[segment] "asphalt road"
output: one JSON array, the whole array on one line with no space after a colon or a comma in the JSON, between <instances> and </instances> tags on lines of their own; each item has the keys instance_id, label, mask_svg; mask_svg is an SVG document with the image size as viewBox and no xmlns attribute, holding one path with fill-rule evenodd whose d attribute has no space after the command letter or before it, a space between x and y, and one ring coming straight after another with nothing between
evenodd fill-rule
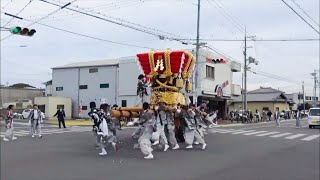
<instances>
[{"instance_id":1,"label":"asphalt road","mask_svg":"<svg viewBox=\"0 0 320 180\"><path fill-rule=\"evenodd\" d=\"M256 180L320 180L319 152L320 146L319 129L310 129L306 127L306 121L302 122L305 128L299 129L294 128L295 121L282 121L282 127L278 128L274 127L274 122L257 124L237 125L230 127L220 127L212 129L206 137L207 149L203 150L196 146L191 150L182 149L174 151L163 152L155 147L154 160L144 160L142 155L138 149L133 149L134 140L129 137L134 129L126 129L119 132L120 148L119 152L114 152L110 146L108 150L109 155L102 157L98 156L99 151L94 148L94 138L88 128L70 127L57 131L55 127L44 127L47 133L42 139L29 137L25 132L22 123L17 130L18 140L10 142L1 141L1 180L98 180L102 179L111 180L143 180L147 179L160 180L231 180L235 179ZM182 143L180 147L186 147Z\"/></svg>"}]
</instances>

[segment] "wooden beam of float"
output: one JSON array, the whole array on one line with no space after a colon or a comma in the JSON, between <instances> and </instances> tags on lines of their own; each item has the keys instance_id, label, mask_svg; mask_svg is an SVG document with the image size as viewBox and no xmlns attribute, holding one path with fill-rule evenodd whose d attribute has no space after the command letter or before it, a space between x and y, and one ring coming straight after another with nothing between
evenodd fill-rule
<instances>
[{"instance_id":1,"label":"wooden beam of float","mask_svg":"<svg viewBox=\"0 0 320 180\"><path fill-rule=\"evenodd\" d=\"M124 117L128 118L130 117L134 118L138 118L141 111L142 113L143 109L144 108L138 107L120 107L118 108L113 108L111 111L112 116L115 117ZM176 108L174 107L168 107L165 109L172 112L176 110ZM154 109L150 109L151 112L154 113Z\"/></svg>"}]
</instances>

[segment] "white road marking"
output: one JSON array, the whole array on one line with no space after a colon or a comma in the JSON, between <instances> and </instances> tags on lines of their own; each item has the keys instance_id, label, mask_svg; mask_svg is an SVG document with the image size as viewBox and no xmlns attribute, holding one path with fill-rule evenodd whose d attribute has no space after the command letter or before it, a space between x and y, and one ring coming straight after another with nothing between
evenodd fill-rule
<instances>
[{"instance_id":1,"label":"white road marking","mask_svg":"<svg viewBox=\"0 0 320 180\"><path fill-rule=\"evenodd\" d=\"M257 130L240 130L242 131L231 133L234 134L240 134L252 132L255 132Z\"/></svg>"},{"instance_id":2,"label":"white road marking","mask_svg":"<svg viewBox=\"0 0 320 180\"><path fill-rule=\"evenodd\" d=\"M256 135L257 136L266 136L280 133L278 132L267 132L269 133L265 133Z\"/></svg>"},{"instance_id":3,"label":"white road marking","mask_svg":"<svg viewBox=\"0 0 320 180\"><path fill-rule=\"evenodd\" d=\"M293 133L284 133L280 134L271 136L269 137L276 138L286 136L291 134Z\"/></svg>"},{"instance_id":4,"label":"white road marking","mask_svg":"<svg viewBox=\"0 0 320 180\"><path fill-rule=\"evenodd\" d=\"M310 141L319 137L320 137L320 135L311 135L313 136L309 136L305 138L304 138L300 140L306 141Z\"/></svg>"},{"instance_id":5,"label":"white road marking","mask_svg":"<svg viewBox=\"0 0 320 180\"><path fill-rule=\"evenodd\" d=\"M290 136L284 138L286 139L293 139L307 135L305 134L295 134L297 135L294 135Z\"/></svg>"},{"instance_id":6,"label":"white road marking","mask_svg":"<svg viewBox=\"0 0 320 180\"><path fill-rule=\"evenodd\" d=\"M263 133L268 132L266 131L255 131L257 132L252 132L244 134L245 135L251 135Z\"/></svg>"}]
</instances>

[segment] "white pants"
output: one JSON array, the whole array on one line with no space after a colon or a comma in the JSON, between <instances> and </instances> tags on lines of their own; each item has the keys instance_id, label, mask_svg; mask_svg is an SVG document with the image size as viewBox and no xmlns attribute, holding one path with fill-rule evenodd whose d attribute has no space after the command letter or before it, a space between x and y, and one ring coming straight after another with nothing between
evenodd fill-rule
<instances>
[{"instance_id":1,"label":"white pants","mask_svg":"<svg viewBox=\"0 0 320 180\"><path fill-rule=\"evenodd\" d=\"M276 126L280 127L280 119L276 119Z\"/></svg>"},{"instance_id":2,"label":"white pants","mask_svg":"<svg viewBox=\"0 0 320 180\"><path fill-rule=\"evenodd\" d=\"M169 122L168 127L168 138L171 146L173 146L173 147L177 145L177 141L175 135L175 128L174 124L170 124Z\"/></svg>"},{"instance_id":3,"label":"white pants","mask_svg":"<svg viewBox=\"0 0 320 180\"><path fill-rule=\"evenodd\" d=\"M38 135L41 135L41 125L40 120L34 120L32 121L31 119L30 128L30 134L33 135L37 134L38 132Z\"/></svg>"},{"instance_id":4,"label":"white pants","mask_svg":"<svg viewBox=\"0 0 320 180\"><path fill-rule=\"evenodd\" d=\"M14 130L12 126L11 128L7 128L6 132L5 133L5 138L8 139L12 139L14 136Z\"/></svg>"},{"instance_id":5,"label":"white pants","mask_svg":"<svg viewBox=\"0 0 320 180\"><path fill-rule=\"evenodd\" d=\"M155 133L154 137L155 135L155 139L153 140L157 141L160 141L160 138L163 140L164 144L168 144L168 143L164 130L164 125L161 126L161 124L158 124L157 127L157 131L153 133Z\"/></svg>"},{"instance_id":6,"label":"white pants","mask_svg":"<svg viewBox=\"0 0 320 180\"><path fill-rule=\"evenodd\" d=\"M205 142L203 138L203 136L202 138L198 130L194 129L190 129L187 127L186 126L184 137L185 135L185 141L187 145L192 145L194 141L194 137L195 138L197 139L195 140L201 144L205 144Z\"/></svg>"}]
</instances>

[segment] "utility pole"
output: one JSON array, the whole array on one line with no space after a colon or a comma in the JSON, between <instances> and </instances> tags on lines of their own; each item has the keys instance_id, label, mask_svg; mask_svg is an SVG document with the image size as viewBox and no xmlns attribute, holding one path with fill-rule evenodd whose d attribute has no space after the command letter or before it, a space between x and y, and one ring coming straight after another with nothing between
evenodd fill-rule
<instances>
[{"instance_id":1,"label":"utility pole","mask_svg":"<svg viewBox=\"0 0 320 180\"><path fill-rule=\"evenodd\" d=\"M193 102L197 107L198 95L198 84L199 68L199 47L200 49L199 39L200 17L200 0L198 0L198 7L197 24L197 32L196 49L196 57L195 74L195 79L194 83L195 82L193 98Z\"/></svg>"},{"instance_id":2,"label":"utility pole","mask_svg":"<svg viewBox=\"0 0 320 180\"><path fill-rule=\"evenodd\" d=\"M311 74L314 78L314 87L313 94L314 92L313 96L312 101L313 99L313 107L316 107L317 102L316 99L317 95L316 91L317 87L317 72L315 69L313 74L312 72Z\"/></svg>"},{"instance_id":3,"label":"utility pole","mask_svg":"<svg viewBox=\"0 0 320 180\"><path fill-rule=\"evenodd\" d=\"M304 111L303 112L305 113L305 94L304 85L304 81L302 81L302 89L303 103L303 109Z\"/></svg>"},{"instance_id":4,"label":"utility pole","mask_svg":"<svg viewBox=\"0 0 320 180\"><path fill-rule=\"evenodd\" d=\"M244 90L243 87L244 89L244 73L242 73L242 84L241 89L242 103L242 109L241 107L242 111L244 107L244 98L243 94ZM240 109L239 110L240 112Z\"/></svg>"},{"instance_id":5,"label":"utility pole","mask_svg":"<svg viewBox=\"0 0 320 180\"><path fill-rule=\"evenodd\" d=\"M246 38L247 40L246 33L246 27L245 30L244 45L244 53L243 51L244 55L244 107L243 107L246 112L247 109L247 56L246 58L247 54L247 45Z\"/></svg>"}]
</instances>

